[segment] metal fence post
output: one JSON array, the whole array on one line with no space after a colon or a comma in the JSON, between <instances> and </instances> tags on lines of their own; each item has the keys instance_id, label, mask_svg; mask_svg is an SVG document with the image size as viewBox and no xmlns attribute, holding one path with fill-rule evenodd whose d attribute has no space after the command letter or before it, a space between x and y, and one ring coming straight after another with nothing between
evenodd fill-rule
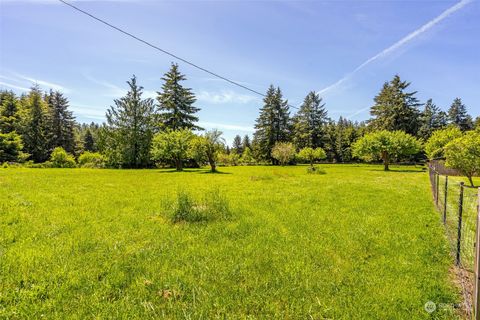
<instances>
[{"instance_id":1,"label":"metal fence post","mask_svg":"<svg viewBox=\"0 0 480 320\"><path fill-rule=\"evenodd\" d=\"M478 201L477 208L477 218L476 231L475 254L475 262L474 273L475 277L474 282L474 299L473 303L474 311L474 319L480 320L480 299L479 301L480 295L480 286L479 288L480 280L480 274L479 270L480 266L480 188L478 188L478 192L477 201Z\"/></svg>"},{"instance_id":2,"label":"metal fence post","mask_svg":"<svg viewBox=\"0 0 480 320\"><path fill-rule=\"evenodd\" d=\"M447 207L448 189L448 176L446 176L445 179L444 196L444 200L443 217L443 223L446 224Z\"/></svg>"},{"instance_id":3,"label":"metal fence post","mask_svg":"<svg viewBox=\"0 0 480 320\"><path fill-rule=\"evenodd\" d=\"M439 176L440 177L439 173L437 173L436 178L436 192L435 190L436 194L435 196L436 206L438 210L439 193L439 186L440 180Z\"/></svg>"},{"instance_id":4,"label":"metal fence post","mask_svg":"<svg viewBox=\"0 0 480 320\"><path fill-rule=\"evenodd\" d=\"M461 244L462 224L463 204L464 184L464 182L460 182L460 191L458 203L458 225L457 244L456 261L456 265L459 266L460 264Z\"/></svg>"}]
</instances>

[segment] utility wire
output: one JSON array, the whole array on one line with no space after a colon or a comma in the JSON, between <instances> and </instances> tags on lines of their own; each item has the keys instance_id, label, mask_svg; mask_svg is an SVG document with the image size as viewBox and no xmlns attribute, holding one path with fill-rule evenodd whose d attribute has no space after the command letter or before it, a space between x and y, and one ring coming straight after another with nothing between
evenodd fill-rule
<instances>
[{"instance_id":1,"label":"utility wire","mask_svg":"<svg viewBox=\"0 0 480 320\"><path fill-rule=\"evenodd\" d=\"M229 79L216 73L187 60L176 55L155 45L116 26L102 19L97 17L90 13L66 1L62 0L57 0L66 5L83 14L84 14L97 21L104 24L113 29L142 43L172 57L189 65L209 74L222 80L251 92L260 96L265 97L267 96L260 92L250 88L235 81ZM299 109L297 106L287 105L292 108Z\"/></svg>"}]
</instances>

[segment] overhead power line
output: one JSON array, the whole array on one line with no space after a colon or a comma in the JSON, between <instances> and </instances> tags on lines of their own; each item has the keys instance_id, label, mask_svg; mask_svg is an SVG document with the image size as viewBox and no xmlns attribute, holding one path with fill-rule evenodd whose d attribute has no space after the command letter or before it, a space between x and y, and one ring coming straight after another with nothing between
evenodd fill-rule
<instances>
[{"instance_id":1,"label":"overhead power line","mask_svg":"<svg viewBox=\"0 0 480 320\"><path fill-rule=\"evenodd\" d=\"M200 70L220 79L234 85L258 95L266 98L266 95L260 92L239 83L200 66L196 64L178 56L149 42L108 22L66 1L62 0L58 0L58 1L91 18L117 31L142 43L154 49L172 57L180 61ZM299 109L298 107L289 104L288 107Z\"/></svg>"}]
</instances>

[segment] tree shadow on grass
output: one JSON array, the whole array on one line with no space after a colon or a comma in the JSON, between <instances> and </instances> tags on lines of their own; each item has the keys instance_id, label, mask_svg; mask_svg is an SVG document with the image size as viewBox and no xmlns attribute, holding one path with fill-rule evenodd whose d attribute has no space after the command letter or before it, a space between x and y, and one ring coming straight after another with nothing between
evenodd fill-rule
<instances>
[{"instance_id":1,"label":"tree shadow on grass","mask_svg":"<svg viewBox=\"0 0 480 320\"><path fill-rule=\"evenodd\" d=\"M177 170L173 168L174 169L161 169L161 171L157 171L157 172L162 174L165 173L171 173L200 174L233 174L229 172L223 172L219 171L213 172L211 170L207 169L203 169L189 168L183 169L183 171L177 171Z\"/></svg>"},{"instance_id":2,"label":"tree shadow on grass","mask_svg":"<svg viewBox=\"0 0 480 320\"><path fill-rule=\"evenodd\" d=\"M373 168L368 170L369 171L383 172L390 173L400 172L401 173L419 173L426 172L426 170L422 168L401 169L394 168L390 168L390 170L386 171L382 168L374 169Z\"/></svg>"}]
</instances>

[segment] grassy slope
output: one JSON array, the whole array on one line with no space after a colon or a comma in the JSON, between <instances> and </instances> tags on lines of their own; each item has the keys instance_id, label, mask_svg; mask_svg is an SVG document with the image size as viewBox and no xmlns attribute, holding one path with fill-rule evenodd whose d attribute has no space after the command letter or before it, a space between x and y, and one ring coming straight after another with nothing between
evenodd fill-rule
<instances>
[{"instance_id":1,"label":"grassy slope","mask_svg":"<svg viewBox=\"0 0 480 320\"><path fill-rule=\"evenodd\" d=\"M345 319L431 319L422 306L429 300L439 303L453 303L457 298L448 278L449 258L448 247L439 218L432 205L427 174L418 172L382 172L380 166L324 165L327 175L307 175L305 167L250 167L220 168L225 174L207 174L200 171L177 173L159 170L131 171L124 170L0 169L0 316L38 317L43 314L50 318L69 316L111 318L185 317L209 319L226 315L230 318L269 317L294 319L307 317ZM235 215L231 221L172 225L162 208L181 187L198 196L215 186L219 187L228 198ZM436 311L433 318L452 319L448 311Z\"/></svg>"}]
</instances>

